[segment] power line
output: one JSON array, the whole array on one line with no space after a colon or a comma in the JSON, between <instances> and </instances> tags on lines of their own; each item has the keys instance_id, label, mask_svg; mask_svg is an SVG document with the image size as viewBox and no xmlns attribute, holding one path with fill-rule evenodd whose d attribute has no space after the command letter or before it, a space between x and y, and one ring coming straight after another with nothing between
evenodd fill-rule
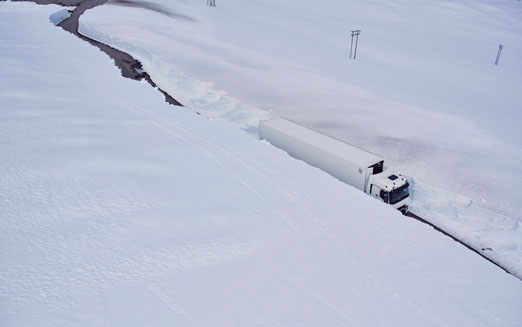
<instances>
[{"instance_id":1,"label":"power line","mask_svg":"<svg viewBox=\"0 0 522 327\"><path fill-rule=\"evenodd\" d=\"M495 65L498 65L500 57L503 47L503 45L501 44L499 44L499 47L495 63Z\"/></svg>"},{"instance_id":2,"label":"power line","mask_svg":"<svg viewBox=\"0 0 522 327\"><path fill-rule=\"evenodd\" d=\"M358 42L359 35L361 32L361 30L354 30L352 31L351 32L351 40L350 55L350 59L352 59L352 51L353 53L353 58L355 61L356 57ZM354 36L355 38L355 49L353 49L354 41Z\"/></svg>"}]
</instances>

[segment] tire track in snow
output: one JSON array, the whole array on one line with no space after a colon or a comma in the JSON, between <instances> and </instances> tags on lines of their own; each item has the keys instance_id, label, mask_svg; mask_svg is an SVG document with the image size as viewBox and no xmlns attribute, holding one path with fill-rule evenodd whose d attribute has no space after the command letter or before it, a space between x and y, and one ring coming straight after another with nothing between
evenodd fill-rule
<instances>
[{"instance_id":1,"label":"tire track in snow","mask_svg":"<svg viewBox=\"0 0 522 327\"><path fill-rule=\"evenodd\" d=\"M241 158L217 143L211 142L209 140L201 139L204 141L218 149L255 173L267 182L278 189L288 200L303 210L306 216L318 230L320 230L333 247L340 257L346 261L347 256L349 259L349 263L356 268L356 275L360 279L359 284L366 290L365 293L369 295L368 281L365 276L363 270L353 257L342 244L313 211L290 193L280 186L280 179L277 182L270 178L252 165L246 162ZM342 272L337 269L330 261L323 256L329 263L329 264L347 285L356 293L359 298L363 298L360 293L355 290ZM387 325L382 321L372 305L365 300L362 302L374 313L374 317L379 320L380 324L383 326Z\"/></svg>"}]
</instances>

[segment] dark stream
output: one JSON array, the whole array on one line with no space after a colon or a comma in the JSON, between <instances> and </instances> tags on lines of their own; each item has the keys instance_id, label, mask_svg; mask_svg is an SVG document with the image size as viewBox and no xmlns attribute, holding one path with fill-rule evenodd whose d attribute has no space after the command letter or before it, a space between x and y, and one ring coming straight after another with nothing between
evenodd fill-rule
<instances>
[{"instance_id":1,"label":"dark stream","mask_svg":"<svg viewBox=\"0 0 522 327\"><path fill-rule=\"evenodd\" d=\"M106 3L109 0L25 0L43 5L50 4L55 4L65 6L73 6L77 7L72 12L70 17L61 22L58 26L96 47L113 59L115 64L121 71L122 76L128 78L135 80L140 80L145 79L152 87L156 88L157 86L153 81L148 73L144 71L140 62L125 52L118 50L105 44L87 37L78 32L79 20L80 16L87 10ZM165 97L166 102L172 105L181 106L183 105L164 91L159 88L158 89ZM150 7L150 3L143 1L132 2L128 0L120 2L116 1L117 4L127 5L131 3L135 6ZM168 15L176 15L167 11L162 11L161 6L153 7L147 9L163 12ZM191 19L191 18L180 16L179 18Z\"/></svg>"}]
</instances>

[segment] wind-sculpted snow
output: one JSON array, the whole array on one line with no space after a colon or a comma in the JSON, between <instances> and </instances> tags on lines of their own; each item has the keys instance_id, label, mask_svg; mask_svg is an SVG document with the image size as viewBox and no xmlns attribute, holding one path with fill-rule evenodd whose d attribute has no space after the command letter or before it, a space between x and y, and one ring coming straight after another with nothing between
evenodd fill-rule
<instances>
[{"instance_id":1,"label":"wind-sculpted snow","mask_svg":"<svg viewBox=\"0 0 522 327\"><path fill-rule=\"evenodd\" d=\"M224 91L217 90L212 82L201 81L188 76L183 72L176 69L174 65L166 62L155 56L145 49L137 47L120 39L98 32L84 24L80 24L79 32L91 38L130 53L142 63L144 68L149 74L155 78L155 81L160 88L175 98L185 106L209 118L231 123L253 133L257 130L260 121L268 119L275 115L269 110L263 110L250 105L230 96Z\"/></svg>"}]
</instances>

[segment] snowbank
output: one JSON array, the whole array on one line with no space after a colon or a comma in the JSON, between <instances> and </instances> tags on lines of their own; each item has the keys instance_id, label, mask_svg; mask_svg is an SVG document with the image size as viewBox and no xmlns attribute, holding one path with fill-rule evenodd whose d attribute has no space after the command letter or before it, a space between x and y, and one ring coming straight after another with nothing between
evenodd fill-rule
<instances>
[{"instance_id":1,"label":"snowbank","mask_svg":"<svg viewBox=\"0 0 522 327\"><path fill-rule=\"evenodd\" d=\"M157 85L168 93L173 95L178 101L188 108L194 111L202 114L209 118L227 122L234 124L239 127L252 133L256 134L260 121L274 117L274 114L269 110L263 110L242 102L235 98L228 95L227 92L216 89L213 82L203 81L187 76L184 72L177 70L175 66L156 57L145 49L141 49L118 38L114 38L90 28L84 24L80 24L79 29L80 33L103 43L108 44L121 50L129 53L143 64L144 70L154 77L154 81Z\"/></svg>"},{"instance_id":2,"label":"snowbank","mask_svg":"<svg viewBox=\"0 0 522 327\"><path fill-rule=\"evenodd\" d=\"M479 207L474 204L472 199L458 194L447 193L448 191L417 183L412 183L412 198L411 211L436 226L468 245L508 270L522 280L522 227L519 221Z\"/></svg>"}]
</instances>

